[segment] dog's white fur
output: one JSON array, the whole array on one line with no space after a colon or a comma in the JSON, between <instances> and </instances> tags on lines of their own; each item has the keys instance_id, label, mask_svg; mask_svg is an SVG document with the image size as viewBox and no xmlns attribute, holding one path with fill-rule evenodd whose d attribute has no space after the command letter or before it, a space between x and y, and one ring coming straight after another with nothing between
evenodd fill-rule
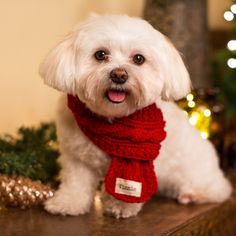
<instances>
[{"instance_id":1,"label":"dog's white fur","mask_svg":"<svg viewBox=\"0 0 236 236\"><path fill-rule=\"evenodd\" d=\"M111 120L116 117L126 116L138 110L155 102L162 110L166 124L167 138L163 141L161 151L155 162L155 168L159 184L159 193L177 199L181 203L186 204L190 202L200 203L211 202L222 202L229 198L232 190L230 184L223 174L219 167L218 158L215 150L210 142L201 138L200 134L194 127L190 125L185 114L172 102L167 101L182 98L190 91L190 81L188 73L178 52L166 38L145 21L137 18L132 18L125 15L106 15L104 16L93 16L79 26L62 42L50 52L41 66L40 73L44 79L45 83L63 92L76 95L94 112ZM58 115L57 128L61 154L59 160L62 167L60 176L62 181L59 189L51 199L46 202L45 207L48 211L55 214L59 213L65 215L78 215L88 212L93 202L96 189L99 181L105 175L111 159L86 138L77 125L71 113L67 107L65 95L60 101ZM127 82L122 86L131 93L122 104L113 104L103 95L108 88L118 87L108 78L111 70L118 67L124 68L128 73L129 77ZM104 208L106 212L115 216L124 218L137 215L143 204L121 202L108 195L103 191ZM105 62L95 61L94 54L98 49L106 49L109 53L109 59ZM133 64L132 58L137 53L144 55L146 61L140 66Z\"/></svg>"}]
</instances>

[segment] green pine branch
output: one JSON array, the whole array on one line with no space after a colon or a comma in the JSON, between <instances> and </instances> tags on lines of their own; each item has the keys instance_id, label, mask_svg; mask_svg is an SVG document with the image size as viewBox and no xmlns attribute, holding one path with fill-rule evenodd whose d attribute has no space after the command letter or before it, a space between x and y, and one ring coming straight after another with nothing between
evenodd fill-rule
<instances>
[{"instance_id":1,"label":"green pine branch","mask_svg":"<svg viewBox=\"0 0 236 236\"><path fill-rule=\"evenodd\" d=\"M18 131L18 137L14 138L11 136L7 135L0 137L0 173L11 175L20 175L28 177L34 180L40 180L43 182L53 182L59 171L59 167L56 161L58 157L59 153L57 149L52 146L52 144L55 144L57 139L56 136L56 129L54 123L43 123L37 128L20 128Z\"/></svg>"}]
</instances>

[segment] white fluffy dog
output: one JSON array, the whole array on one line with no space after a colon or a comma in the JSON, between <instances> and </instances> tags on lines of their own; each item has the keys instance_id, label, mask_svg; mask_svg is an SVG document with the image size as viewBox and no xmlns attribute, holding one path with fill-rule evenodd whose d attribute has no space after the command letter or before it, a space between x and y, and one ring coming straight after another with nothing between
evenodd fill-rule
<instances>
[{"instance_id":1,"label":"white fluffy dog","mask_svg":"<svg viewBox=\"0 0 236 236\"><path fill-rule=\"evenodd\" d=\"M161 151L154 163L159 185L159 193L172 198L176 198L181 203L185 204L189 203L222 202L229 198L232 190L230 184L223 174L219 167L218 158L214 148L210 142L201 138L200 134L194 127L190 125L186 116L171 100L180 99L190 91L190 81L188 73L180 56L169 40L144 20L123 15L107 15L103 16L93 16L79 26L47 56L40 69L40 73L46 84L68 94L77 95L86 105L94 113L105 117L110 120L114 118L126 116L155 102L162 111L166 124L167 137L162 143ZM105 175L111 159L96 146L82 133L66 103L66 95L60 101L57 119L57 128L61 154L59 159L62 169L60 174L61 184L54 197L45 202L45 208L53 214L72 215L78 215L88 212L94 200L95 192L99 182ZM118 217L124 218L136 215L142 207L142 203L126 203L113 198L104 191L102 198L105 212ZM127 81L121 83L111 80L110 72L118 68L127 74ZM108 97L106 91L118 88L121 96Z\"/></svg>"}]
</instances>

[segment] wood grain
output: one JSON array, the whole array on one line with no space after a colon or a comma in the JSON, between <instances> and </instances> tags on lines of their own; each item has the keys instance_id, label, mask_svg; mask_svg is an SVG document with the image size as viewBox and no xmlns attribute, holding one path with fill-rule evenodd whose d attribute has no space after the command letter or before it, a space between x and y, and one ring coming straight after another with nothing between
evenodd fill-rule
<instances>
[{"instance_id":1,"label":"wood grain","mask_svg":"<svg viewBox=\"0 0 236 236\"><path fill-rule=\"evenodd\" d=\"M103 215L101 204L97 197L94 206L90 213L82 216L72 217L66 216L58 216L50 215L41 208L27 209L29 210L10 209L0 212L0 235L3 236L38 236L36 235L45 236L70 236L74 235L95 236L135 236L144 236L179 235L199 235L200 230L206 229L209 230L216 225L227 218L227 214L231 213L230 217L236 217L236 200L235 195L229 202L222 204L190 205L186 206L181 205L172 200L167 199L155 196L145 205L139 215L133 218L116 220L117 219ZM214 224L213 219L218 219Z\"/></svg>"}]
</instances>

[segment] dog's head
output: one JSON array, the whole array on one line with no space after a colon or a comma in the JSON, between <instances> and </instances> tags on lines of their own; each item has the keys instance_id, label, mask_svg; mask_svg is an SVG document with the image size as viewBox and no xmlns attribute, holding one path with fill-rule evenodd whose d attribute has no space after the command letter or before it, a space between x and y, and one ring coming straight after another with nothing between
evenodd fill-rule
<instances>
[{"instance_id":1,"label":"dog's head","mask_svg":"<svg viewBox=\"0 0 236 236\"><path fill-rule=\"evenodd\" d=\"M107 15L103 16L93 16L76 28L70 35L48 54L40 69L40 74L44 79L45 83L61 91L78 96L93 112L110 118L126 116L137 110L153 103L159 99L168 100L175 100L181 98L186 95L190 88L190 81L188 73L180 56L177 51L166 37L156 30L146 21L136 18L129 17L125 15Z\"/></svg>"}]
</instances>

